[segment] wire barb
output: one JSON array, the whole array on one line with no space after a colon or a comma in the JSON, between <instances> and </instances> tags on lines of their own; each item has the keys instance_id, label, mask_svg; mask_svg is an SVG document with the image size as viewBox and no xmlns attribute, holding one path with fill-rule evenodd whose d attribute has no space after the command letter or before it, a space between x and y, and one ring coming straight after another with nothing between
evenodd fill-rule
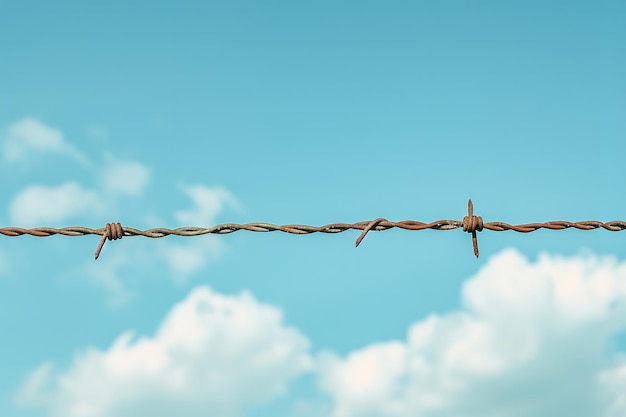
<instances>
[{"instance_id":1,"label":"wire barb","mask_svg":"<svg viewBox=\"0 0 626 417\"><path fill-rule=\"evenodd\" d=\"M462 230L472 234L472 241L474 254L478 259L479 255L477 237L476 232L482 231L484 227L482 217L473 215L473 204L471 199L469 199L468 204L468 216L465 216L462 223Z\"/></svg>"},{"instance_id":2,"label":"wire barb","mask_svg":"<svg viewBox=\"0 0 626 417\"><path fill-rule=\"evenodd\" d=\"M107 223L104 229L98 229L102 231L102 237L96 249L95 254L95 259L96 261L99 257L102 249L107 239L110 240L114 240L121 239L124 235L124 231L120 223Z\"/></svg>"}]
</instances>

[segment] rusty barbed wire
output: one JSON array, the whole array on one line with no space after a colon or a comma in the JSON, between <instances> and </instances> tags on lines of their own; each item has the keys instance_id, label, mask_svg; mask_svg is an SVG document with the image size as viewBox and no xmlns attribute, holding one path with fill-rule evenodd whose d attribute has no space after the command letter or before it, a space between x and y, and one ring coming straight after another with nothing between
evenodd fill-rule
<instances>
[{"instance_id":1,"label":"rusty barbed wire","mask_svg":"<svg viewBox=\"0 0 626 417\"><path fill-rule=\"evenodd\" d=\"M468 215L464 217L462 221L452 220L440 220L428 223L411 220L395 222L382 218L354 223L334 223L321 226L315 226L294 224L286 225L278 225L267 223L253 223L239 224L229 223L208 227L180 227L175 229L163 228L153 228L144 230L128 227L122 227L120 223L109 223L103 228L95 229L78 226L59 228L41 227L28 229L16 227L0 227L0 234L11 237L26 235L38 237L46 237L56 235L73 236L96 235L102 236L95 253L96 261L106 241L120 239L125 236L142 236L150 238L162 238L170 235L183 236L198 236L208 234L227 234L242 230L253 232L273 232L277 231L294 234L329 233L340 233L349 230L362 230L355 243L358 247L366 235L371 231L383 231L395 228L407 230L451 230L460 228L465 232L472 234L472 243L475 256L479 256L477 233L485 229L492 231L513 231L523 233L533 232L540 229L559 230L571 228L582 230L590 230L602 228L611 231L621 231L626 229L626 221L612 221L608 222L594 221L553 221L542 223L533 223L514 225L502 222L492 222L484 223L482 217L473 215L473 204L471 198L468 202Z\"/></svg>"}]
</instances>

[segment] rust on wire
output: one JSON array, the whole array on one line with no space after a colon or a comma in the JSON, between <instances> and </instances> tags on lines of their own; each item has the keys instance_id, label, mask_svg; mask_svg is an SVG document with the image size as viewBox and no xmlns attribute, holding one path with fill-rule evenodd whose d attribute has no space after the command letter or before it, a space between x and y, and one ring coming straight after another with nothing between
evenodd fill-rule
<instances>
[{"instance_id":1,"label":"rust on wire","mask_svg":"<svg viewBox=\"0 0 626 417\"><path fill-rule=\"evenodd\" d=\"M97 260L106 240L120 239L124 236L142 236L152 238L160 238L171 235L184 236L196 236L208 234L227 234L243 230L254 232L281 232L293 234L331 233L340 233L349 230L360 230L361 234L356 241L357 248L369 231L383 231L395 228L407 230L449 230L461 228L464 232L471 233L475 257L479 256L477 233L485 229L492 231L505 231L509 230L522 233L533 232L540 229L559 230L571 228L582 230L590 230L602 228L611 231L621 231L626 229L626 221L601 222L597 221L581 221L577 222L559 221L513 225L502 222L495 222L483 223L482 217L473 215L473 205L470 199L468 205L468 212L462 221L452 220L440 220L428 223L411 220L393 222L383 218L350 224L346 223L335 223L322 226L298 225L277 225L268 223L224 224L208 227L182 227L174 229L162 228L156 228L141 230L129 227L123 227L118 223L109 223L104 228L96 229L77 226L61 228L40 227L28 229L16 227L0 227L0 235L13 237L25 235L44 237L55 235L73 236L98 235L102 236L94 255Z\"/></svg>"}]
</instances>

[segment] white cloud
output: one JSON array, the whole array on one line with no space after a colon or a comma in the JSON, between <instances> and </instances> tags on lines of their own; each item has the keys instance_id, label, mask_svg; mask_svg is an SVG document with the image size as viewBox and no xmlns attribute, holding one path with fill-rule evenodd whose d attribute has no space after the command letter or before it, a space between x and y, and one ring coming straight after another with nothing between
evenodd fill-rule
<instances>
[{"instance_id":1,"label":"white cloud","mask_svg":"<svg viewBox=\"0 0 626 417\"><path fill-rule=\"evenodd\" d=\"M463 310L442 315L432 315L412 325L406 340L371 345L342 357L329 353L320 354L320 387L334 399L334 417L371 416L475 417L570 416L598 416L613 417L626 415L626 359L609 350L615 333L626 328L626 262L618 263L615 259L590 256L567 258L543 255L533 264L513 250L507 250L491 259L463 288Z\"/></svg>"},{"instance_id":2,"label":"white cloud","mask_svg":"<svg viewBox=\"0 0 626 417\"><path fill-rule=\"evenodd\" d=\"M590 255L568 258L544 255L532 263L513 250L507 250L494 257L463 286L462 309L441 315L431 315L410 327L406 340L368 345L343 357L329 351L318 354L317 367L320 389L333 400L330 410L318 402L296 401L298 415L364 416L480 417L551 417L556 415L614 417L626 415L626 355L616 352L612 337L626 330L626 263ZM69 368L57 374L48 362L35 370L22 386L16 399L22 404L43 407L52 416L123 416L138 415L233 416L253 405L272 400L283 392L288 381L311 367L308 341L296 330L284 326L279 309L258 303L251 295L223 296L201 286L170 312L153 337L134 338L130 333L121 334L108 350L89 349L77 355Z\"/></svg>"},{"instance_id":3,"label":"white cloud","mask_svg":"<svg viewBox=\"0 0 626 417\"><path fill-rule=\"evenodd\" d=\"M37 153L41 154L46 153L55 153L65 155L71 157L84 164L90 164L85 155L66 142L61 131L46 125L35 118L30 117L26 117L14 123L7 128L4 144L4 159L9 162L24 160Z\"/></svg>"},{"instance_id":4,"label":"white cloud","mask_svg":"<svg viewBox=\"0 0 626 417\"><path fill-rule=\"evenodd\" d=\"M31 373L15 397L19 404L44 407L50 416L89 417L112 416L120 417L181 415L188 417L214 415L225 417L238 415L241 410L253 405L269 401L284 393L287 382L310 369L309 341L297 331L284 325L280 310L257 302L247 291L235 296L227 296L216 293L204 286L196 289L182 302L173 308L152 337L135 338L132 333L121 334L107 351L90 348L75 357L69 369L56 374L48 362Z\"/></svg>"},{"instance_id":5,"label":"white cloud","mask_svg":"<svg viewBox=\"0 0 626 417\"><path fill-rule=\"evenodd\" d=\"M239 203L231 193L221 186L211 187L207 187L203 185L194 185L183 188L185 192L191 198L194 204L194 208L186 211L178 211L175 215L177 221L189 226L202 226L207 227L215 224L216 218L227 206L237 209L239 208Z\"/></svg>"},{"instance_id":6,"label":"white cloud","mask_svg":"<svg viewBox=\"0 0 626 417\"><path fill-rule=\"evenodd\" d=\"M110 192L118 194L122 194L131 196L135 196L141 193L148 183L150 178L150 172L146 166L137 162L114 162L102 170L101 178L105 189Z\"/></svg>"},{"instance_id":7,"label":"white cloud","mask_svg":"<svg viewBox=\"0 0 626 417\"><path fill-rule=\"evenodd\" d=\"M38 226L48 226L62 221L102 210L100 202L95 192L84 188L74 182L69 181L55 187L37 185L29 186L17 194L10 203L9 211L11 223L25 227Z\"/></svg>"}]
</instances>

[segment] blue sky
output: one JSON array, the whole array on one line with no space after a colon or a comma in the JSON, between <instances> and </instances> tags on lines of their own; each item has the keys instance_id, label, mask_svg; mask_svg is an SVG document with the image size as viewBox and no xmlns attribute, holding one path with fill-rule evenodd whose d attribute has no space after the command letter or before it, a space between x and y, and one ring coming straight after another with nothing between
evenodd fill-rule
<instances>
[{"instance_id":1,"label":"blue sky","mask_svg":"<svg viewBox=\"0 0 626 417\"><path fill-rule=\"evenodd\" d=\"M150 2L0 2L0 224L11 226L104 226L108 221L139 228L255 222L322 224L386 218L393 220L463 219L469 197L484 221L625 220L623 186L626 124L626 4L617 1L435 2L179 2L167 5ZM92 261L98 237L0 238L0 415L21 416L239 415L354 416L622 416L626 411L626 260L624 234L599 231L480 232L480 259L473 258L470 236L459 231L390 231L369 234L358 249L353 248L358 232L301 236L239 232L223 236L157 239L128 238L106 244L100 260Z\"/></svg>"}]
</instances>

